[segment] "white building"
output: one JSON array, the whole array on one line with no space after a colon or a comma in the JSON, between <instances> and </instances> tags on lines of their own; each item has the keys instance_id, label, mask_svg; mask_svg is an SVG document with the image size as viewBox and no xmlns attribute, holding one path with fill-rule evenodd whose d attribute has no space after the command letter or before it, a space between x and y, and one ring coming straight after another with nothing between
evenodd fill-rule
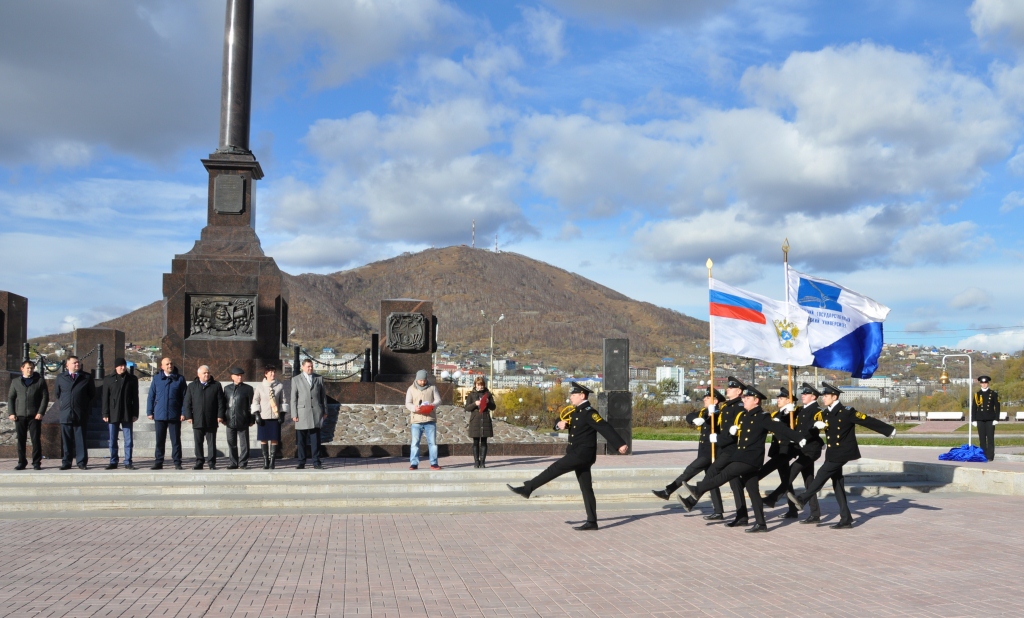
<instances>
[{"instance_id":1,"label":"white building","mask_svg":"<svg viewBox=\"0 0 1024 618\"><path fill-rule=\"evenodd\" d=\"M516 370L516 362L511 360L503 359L493 361L493 370L497 375Z\"/></svg>"},{"instance_id":2,"label":"white building","mask_svg":"<svg viewBox=\"0 0 1024 618\"><path fill-rule=\"evenodd\" d=\"M891 377L885 376L873 376L875 377L860 379L854 377L851 381L854 386L884 388L891 388L893 385L893 381Z\"/></svg>"},{"instance_id":3,"label":"white building","mask_svg":"<svg viewBox=\"0 0 1024 618\"><path fill-rule=\"evenodd\" d=\"M678 396L683 397L685 390L685 371L683 367L667 366L660 366L656 368L656 382L660 383L665 380L674 380L678 388Z\"/></svg>"}]
</instances>

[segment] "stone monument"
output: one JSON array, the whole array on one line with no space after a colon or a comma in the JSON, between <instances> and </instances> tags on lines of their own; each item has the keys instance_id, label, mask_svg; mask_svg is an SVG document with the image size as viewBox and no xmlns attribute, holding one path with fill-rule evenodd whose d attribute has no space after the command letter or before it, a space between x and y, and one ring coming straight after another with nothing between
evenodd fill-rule
<instances>
[{"instance_id":1,"label":"stone monument","mask_svg":"<svg viewBox=\"0 0 1024 618\"><path fill-rule=\"evenodd\" d=\"M263 178L262 168L249 148L254 0L227 0L222 80L219 148L202 162L209 174L207 224L191 251L173 257L170 273L163 276L164 316L163 356L169 356L183 374L190 377L199 365L208 364L214 377L225 380L232 366L242 367L248 376L262 375L262 365L279 363L281 345L287 344L288 295L282 274L273 258L265 255L255 231L255 182Z\"/></svg>"},{"instance_id":2,"label":"stone monument","mask_svg":"<svg viewBox=\"0 0 1024 618\"><path fill-rule=\"evenodd\" d=\"M90 372L95 372L98 367L103 367L103 374L107 375L114 370L114 359L125 356L125 332L111 328L81 328L74 331L74 354L79 357L83 371ZM103 356L99 357L98 345L103 344ZM105 376L94 373L97 378L101 378Z\"/></svg>"},{"instance_id":3,"label":"stone monument","mask_svg":"<svg viewBox=\"0 0 1024 618\"><path fill-rule=\"evenodd\" d=\"M20 373L20 365L23 359L24 344L27 340L27 298L5 291L0 291L0 391L6 399L12 373Z\"/></svg>"}]
</instances>

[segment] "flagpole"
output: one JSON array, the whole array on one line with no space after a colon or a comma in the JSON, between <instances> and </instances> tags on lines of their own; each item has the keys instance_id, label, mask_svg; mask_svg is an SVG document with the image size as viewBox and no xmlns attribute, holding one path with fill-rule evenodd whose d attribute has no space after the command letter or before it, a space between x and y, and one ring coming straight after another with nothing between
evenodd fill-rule
<instances>
[{"instance_id":1,"label":"flagpole","mask_svg":"<svg viewBox=\"0 0 1024 618\"><path fill-rule=\"evenodd\" d=\"M717 402L715 395L714 379L713 342L714 329L713 326L713 319L709 311L709 393L711 394L712 406L715 406ZM709 257L706 262L706 266L708 270L709 289L710 294L712 282L712 272L713 262ZM711 435L715 433L714 415L709 408L709 440ZM711 459L713 463L715 459L715 443L711 443Z\"/></svg>"},{"instance_id":2,"label":"flagpole","mask_svg":"<svg viewBox=\"0 0 1024 618\"><path fill-rule=\"evenodd\" d=\"M790 293L789 292L788 259L788 254L790 245L786 237L782 246L784 257L784 283L786 303L787 320L789 320ZM788 382L788 386L792 407L789 414L790 429L795 429L795 420L794 416L795 408L795 403L793 380L793 370L792 365L787 365Z\"/></svg>"}]
</instances>

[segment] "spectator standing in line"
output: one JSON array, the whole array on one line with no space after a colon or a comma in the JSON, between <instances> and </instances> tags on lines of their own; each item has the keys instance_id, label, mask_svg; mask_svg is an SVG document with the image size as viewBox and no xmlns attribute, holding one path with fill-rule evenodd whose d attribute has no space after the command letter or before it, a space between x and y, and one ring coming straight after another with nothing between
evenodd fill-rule
<instances>
[{"instance_id":1,"label":"spectator standing in line","mask_svg":"<svg viewBox=\"0 0 1024 618\"><path fill-rule=\"evenodd\" d=\"M77 356L70 356L65 363L67 372L58 375L54 388L54 395L60 410L60 418L62 442L64 453L61 470L71 469L72 460L77 458L77 466L83 470L87 469L88 457L85 436L85 430L95 397L95 385L91 373L81 371L81 365Z\"/></svg>"},{"instance_id":2,"label":"spectator standing in line","mask_svg":"<svg viewBox=\"0 0 1024 618\"><path fill-rule=\"evenodd\" d=\"M160 364L161 369L153 378L147 400L147 417L155 423L155 449L153 470L159 470L163 468L166 438L170 434L172 457L175 469L182 470L181 422L184 421L183 406L186 389L186 381L174 367L170 358L163 357Z\"/></svg>"},{"instance_id":3,"label":"spectator standing in line","mask_svg":"<svg viewBox=\"0 0 1024 618\"><path fill-rule=\"evenodd\" d=\"M219 420L224 414L224 393L220 383L212 378L207 365L201 365L197 371L197 377L188 385L185 397L184 418L192 425L194 438L195 457L194 470L202 470L204 461L204 443L208 452L205 457L210 470L216 470L216 434Z\"/></svg>"},{"instance_id":4,"label":"spectator standing in line","mask_svg":"<svg viewBox=\"0 0 1024 618\"><path fill-rule=\"evenodd\" d=\"M1001 408L998 393L989 388L991 379L988 375L982 375L977 379L982 388L973 395L971 406L972 423L978 430L979 445L982 449L987 460L992 461L995 455L994 434L994 427L998 425Z\"/></svg>"},{"instance_id":5,"label":"spectator standing in line","mask_svg":"<svg viewBox=\"0 0 1024 618\"><path fill-rule=\"evenodd\" d=\"M418 470L421 437L425 435L427 439L430 466L432 470L440 470L438 463L438 452L436 442L436 408L441 402L441 396L436 386L429 384L426 370L418 370L415 380L406 393L406 407L410 414L411 435L410 458L410 470Z\"/></svg>"},{"instance_id":6,"label":"spectator standing in line","mask_svg":"<svg viewBox=\"0 0 1024 618\"><path fill-rule=\"evenodd\" d=\"M301 363L302 373L292 378L291 407L295 426L298 461L296 469L304 469L307 457L307 448L313 459L315 469L322 469L320 454L320 437L321 425L327 414L327 400L322 376L314 373L312 360L308 358Z\"/></svg>"},{"instance_id":7,"label":"spectator standing in line","mask_svg":"<svg viewBox=\"0 0 1024 618\"><path fill-rule=\"evenodd\" d=\"M14 421L17 439L18 463L14 470L23 470L27 467L26 446L27 439L30 435L32 442L32 465L34 470L41 470L42 455L40 437L41 421L49 403L49 394L45 381L39 373L35 371L33 363L26 360L21 365L21 377L11 382L8 397L8 411L10 420Z\"/></svg>"},{"instance_id":8,"label":"spectator standing in line","mask_svg":"<svg viewBox=\"0 0 1024 618\"><path fill-rule=\"evenodd\" d=\"M268 365L264 370L264 379L254 390L252 408L258 428L256 440L260 441L264 464L263 469L275 469L276 448L280 441L281 433L281 422L288 409L288 402L284 395L284 387L282 383L276 380L276 368Z\"/></svg>"},{"instance_id":9,"label":"spectator standing in line","mask_svg":"<svg viewBox=\"0 0 1024 618\"><path fill-rule=\"evenodd\" d=\"M464 408L470 414L468 426L468 434L473 440L473 452L475 464L474 468L484 468L488 448L487 439L493 437L493 426L490 412L495 409L496 405L493 395L487 388L486 379L482 376L477 376L474 381L474 389L467 394L466 401Z\"/></svg>"},{"instance_id":10,"label":"spectator standing in line","mask_svg":"<svg viewBox=\"0 0 1024 618\"><path fill-rule=\"evenodd\" d=\"M249 427L255 422L251 411L254 394L254 389L243 381L244 371L238 367L230 369L231 383L224 387L224 396L225 402L223 414L219 420L226 428L229 453L229 462L228 469L248 468L249 457L249 446L250 440Z\"/></svg>"},{"instance_id":11,"label":"spectator standing in line","mask_svg":"<svg viewBox=\"0 0 1024 618\"><path fill-rule=\"evenodd\" d=\"M123 432L125 469L135 470L132 457L133 449L133 423L139 419L139 406L138 379L128 371L126 359L118 357L114 363L114 373L103 379L102 414L104 422L108 424L108 433L110 452L110 459L106 469L110 470L118 468L118 434Z\"/></svg>"}]
</instances>

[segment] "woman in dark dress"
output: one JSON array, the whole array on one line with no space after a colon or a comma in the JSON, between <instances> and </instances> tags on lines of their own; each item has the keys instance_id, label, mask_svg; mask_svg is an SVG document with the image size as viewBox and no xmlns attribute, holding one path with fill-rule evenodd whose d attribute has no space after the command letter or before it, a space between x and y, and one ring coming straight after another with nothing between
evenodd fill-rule
<instances>
[{"instance_id":1,"label":"woman in dark dress","mask_svg":"<svg viewBox=\"0 0 1024 618\"><path fill-rule=\"evenodd\" d=\"M494 410L496 406L493 395L487 388L486 381L483 376L477 376L474 382L474 389L467 394L465 408L470 414L468 429L468 434L473 440L473 451L476 468L484 468L488 445L487 439L494 436L490 411Z\"/></svg>"}]
</instances>

